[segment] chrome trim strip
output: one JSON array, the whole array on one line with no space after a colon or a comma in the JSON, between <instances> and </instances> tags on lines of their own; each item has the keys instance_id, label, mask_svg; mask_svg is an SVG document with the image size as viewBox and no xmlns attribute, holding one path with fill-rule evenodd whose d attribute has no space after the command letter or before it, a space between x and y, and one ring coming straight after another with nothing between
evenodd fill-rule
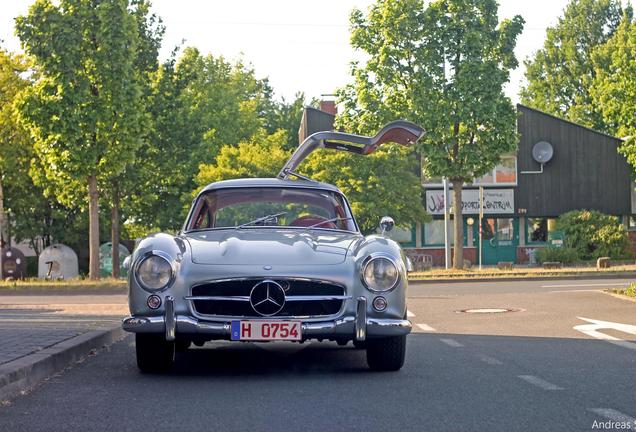
<instances>
[{"instance_id":1,"label":"chrome trim strip","mask_svg":"<svg viewBox=\"0 0 636 432\"><path fill-rule=\"evenodd\" d=\"M192 285L190 289L203 285L220 283L236 281L245 281L252 280L259 281L264 279L268 279L278 281L282 280L289 281L300 281L334 285L346 290L345 285L334 281L322 279L318 279L302 277L276 276L266 275L268 276L256 276L232 278L214 279L198 282Z\"/></svg>"},{"instance_id":2,"label":"chrome trim strip","mask_svg":"<svg viewBox=\"0 0 636 432\"><path fill-rule=\"evenodd\" d=\"M355 341L365 341L366 337L366 318L367 300L365 296L361 296L357 298L356 316L355 325Z\"/></svg>"},{"instance_id":3,"label":"chrome trim strip","mask_svg":"<svg viewBox=\"0 0 636 432\"><path fill-rule=\"evenodd\" d=\"M286 301L315 301L336 300L348 300L352 298L352 296L340 295L318 295L316 296L286 296Z\"/></svg>"},{"instance_id":4,"label":"chrome trim strip","mask_svg":"<svg viewBox=\"0 0 636 432\"><path fill-rule=\"evenodd\" d=\"M337 300L348 300L352 298L352 296L340 295L319 295L317 296L286 296L286 301L314 301ZM249 301L250 297L248 296L184 296L184 300L195 301L199 300L204 301L240 301L244 302Z\"/></svg>"},{"instance_id":5,"label":"chrome trim strip","mask_svg":"<svg viewBox=\"0 0 636 432\"><path fill-rule=\"evenodd\" d=\"M174 298L171 296L166 296L165 301L165 335L167 341L174 341L176 337L176 316L174 308Z\"/></svg>"},{"instance_id":6,"label":"chrome trim strip","mask_svg":"<svg viewBox=\"0 0 636 432\"><path fill-rule=\"evenodd\" d=\"M249 296L184 296L183 299L190 301L202 300L203 301L234 301L249 302L250 298Z\"/></svg>"}]
</instances>

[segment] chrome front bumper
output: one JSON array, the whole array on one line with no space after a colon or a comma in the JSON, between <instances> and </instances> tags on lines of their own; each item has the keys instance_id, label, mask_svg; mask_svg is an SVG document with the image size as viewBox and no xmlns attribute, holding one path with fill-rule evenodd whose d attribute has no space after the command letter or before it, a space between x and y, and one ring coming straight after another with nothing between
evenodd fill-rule
<instances>
[{"instance_id":1,"label":"chrome front bumper","mask_svg":"<svg viewBox=\"0 0 636 432\"><path fill-rule=\"evenodd\" d=\"M363 342L368 337L378 337L404 335L411 331L411 322L405 319L386 319L368 318L366 312L366 298L360 296L357 300L356 316L347 316L334 320L315 322L302 322L302 339L351 339ZM137 333L165 333L166 340L170 341L174 340L178 334L191 335L207 335L219 339L231 339L231 321L205 321L189 316L175 314L173 297L166 297L164 316L146 317L131 316L124 319L122 326L125 331Z\"/></svg>"}]
</instances>

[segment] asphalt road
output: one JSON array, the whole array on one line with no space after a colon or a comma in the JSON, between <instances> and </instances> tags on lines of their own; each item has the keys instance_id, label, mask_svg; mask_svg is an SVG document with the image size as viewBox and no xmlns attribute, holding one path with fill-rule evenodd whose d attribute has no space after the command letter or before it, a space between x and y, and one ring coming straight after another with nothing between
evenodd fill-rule
<instances>
[{"instance_id":1,"label":"asphalt road","mask_svg":"<svg viewBox=\"0 0 636 432\"><path fill-rule=\"evenodd\" d=\"M398 373L374 373L367 371L363 351L330 343L290 344L209 343L178 356L174 371L164 376L141 375L134 364L134 341L129 337L42 384L30 393L0 406L0 431L137 431L141 430L282 431L574 431L602 429L610 430L636 429L636 303L603 294L600 290L628 282L620 280L607 281L598 280L502 282L411 285L409 296L409 314L416 330L409 338L406 366ZM466 313L457 311L479 308L515 310L503 313ZM615 422L625 422L622 429Z\"/></svg>"}]
</instances>

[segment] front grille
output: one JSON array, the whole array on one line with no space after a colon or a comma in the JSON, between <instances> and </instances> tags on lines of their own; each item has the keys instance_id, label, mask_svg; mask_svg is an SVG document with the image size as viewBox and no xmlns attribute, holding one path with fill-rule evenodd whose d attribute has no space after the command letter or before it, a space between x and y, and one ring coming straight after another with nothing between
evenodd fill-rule
<instances>
[{"instance_id":1,"label":"front grille","mask_svg":"<svg viewBox=\"0 0 636 432\"><path fill-rule=\"evenodd\" d=\"M195 311L203 315L241 317L263 317L253 309L249 301L249 297L253 287L263 279L237 279L206 283L192 287L192 303ZM336 296L345 297L345 290L342 286L329 282L300 279L272 279L285 289L286 300L283 309L274 315L278 318L285 317L317 317L334 315L340 311L345 298L329 299L310 299L314 297ZM211 300L196 299L203 296L215 298ZM294 301L294 296L303 296L303 299Z\"/></svg>"}]
</instances>

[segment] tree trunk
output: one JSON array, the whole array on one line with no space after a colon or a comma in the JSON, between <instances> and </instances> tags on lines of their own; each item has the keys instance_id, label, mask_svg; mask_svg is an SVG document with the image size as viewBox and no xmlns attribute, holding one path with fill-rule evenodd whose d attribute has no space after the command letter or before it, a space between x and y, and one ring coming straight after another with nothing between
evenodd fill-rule
<instances>
[{"instance_id":1,"label":"tree trunk","mask_svg":"<svg viewBox=\"0 0 636 432\"><path fill-rule=\"evenodd\" d=\"M0 280L4 279L3 278L3 255L2 251L4 243L3 244L4 234L4 200L2 179L0 175Z\"/></svg>"},{"instance_id":2,"label":"tree trunk","mask_svg":"<svg viewBox=\"0 0 636 432\"><path fill-rule=\"evenodd\" d=\"M100 241L99 236L99 192L97 186L97 177L94 175L88 177L89 213L89 278L95 280L100 278L99 269L99 245Z\"/></svg>"},{"instance_id":3,"label":"tree trunk","mask_svg":"<svg viewBox=\"0 0 636 432\"><path fill-rule=\"evenodd\" d=\"M112 251L111 255L112 259L112 277L116 279L120 277L119 253L120 233L119 213L120 201L119 193L116 185L113 185L113 201L111 213L111 235Z\"/></svg>"},{"instance_id":4,"label":"tree trunk","mask_svg":"<svg viewBox=\"0 0 636 432\"><path fill-rule=\"evenodd\" d=\"M454 230L454 248L453 267L456 269L463 269L463 224L462 207L461 205L462 201L461 197L463 182L459 180L452 180L453 186L454 199L453 208Z\"/></svg>"}]
</instances>

